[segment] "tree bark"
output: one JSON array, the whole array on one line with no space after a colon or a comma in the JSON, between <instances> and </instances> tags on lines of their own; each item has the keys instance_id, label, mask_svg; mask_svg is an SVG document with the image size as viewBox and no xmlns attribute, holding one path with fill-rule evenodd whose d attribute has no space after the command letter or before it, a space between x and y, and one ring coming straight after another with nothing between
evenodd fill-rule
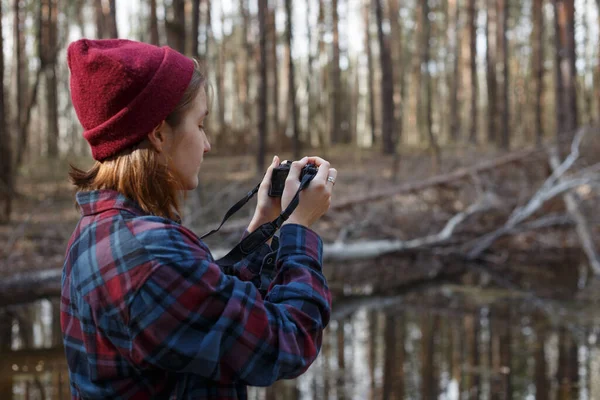
<instances>
[{"instance_id":1,"label":"tree bark","mask_svg":"<svg viewBox=\"0 0 600 400\"><path fill-rule=\"evenodd\" d=\"M477 11L476 6L476 0L469 0L468 5L468 24L469 28L470 60L471 84L471 120L469 140L472 144L477 144L478 100L478 90L477 67L477 49L476 42L477 38L476 27L476 15Z\"/></svg>"},{"instance_id":2,"label":"tree bark","mask_svg":"<svg viewBox=\"0 0 600 400\"><path fill-rule=\"evenodd\" d=\"M184 54L186 53L186 38L185 15L185 0L172 0L172 18L166 18L167 37L168 43L176 50ZM170 15L167 11L165 3L165 15Z\"/></svg>"},{"instance_id":3,"label":"tree bark","mask_svg":"<svg viewBox=\"0 0 600 400\"><path fill-rule=\"evenodd\" d=\"M534 130L536 137L536 144L541 145L544 137L542 117L543 118L544 75L545 70L544 65L544 19L543 12L544 0L534 0L532 3L533 29L531 42L533 51L532 58L532 74L534 78L535 95L534 116Z\"/></svg>"},{"instance_id":4,"label":"tree bark","mask_svg":"<svg viewBox=\"0 0 600 400\"><path fill-rule=\"evenodd\" d=\"M260 76L258 96L258 144L256 166L257 164L257 174L264 170L264 161L266 148L267 126L267 23L266 21L268 9L268 5L267 0L258 0L258 7L260 59Z\"/></svg>"},{"instance_id":5,"label":"tree bark","mask_svg":"<svg viewBox=\"0 0 600 400\"><path fill-rule=\"evenodd\" d=\"M340 58L339 35L339 25L338 0L332 0L331 4L332 22L332 34L333 34L331 67L330 72L331 76L330 85L330 105L331 109L330 128L330 139L332 144L338 144L341 140L341 100L340 96L341 82Z\"/></svg>"},{"instance_id":6,"label":"tree bark","mask_svg":"<svg viewBox=\"0 0 600 400\"><path fill-rule=\"evenodd\" d=\"M453 65L452 74L449 74L451 81L449 85L450 89L450 137L455 142L459 139L460 133L460 124L459 109L460 107L458 93L460 81L460 62L461 56L460 33L461 29L460 24L460 0L449 0L449 8L453 10L453 17L452 21L449 25L449 34L453 35L453 39L450 52L453 56Z\"/></svg>"},{"instance_id":7,"label":"tree bark","mask_svg":"<svg viewBox=\"0 0 600 400\"><path fill-rule=\"evenodd\" d=\"M106 17L108 20L108 28L111 38L118 38L117 20L116 15L116 0L108 0L109 9L105 13Z\"/></svg>"},{"instance_id":8,"label":"tree bark","mask_svg":"<svg viewBox=\"0 0 600 400\"><path fill-rule=\"evenodd\" d=\"M440 149L437 143L437 140L433 131L433 113L432 106L433 88L432 79L429 66L431 57L430 52L431 26L431 22L428 17L423 19L423 40L421 45L423 65L425 66L425 72L426 102L426 126L430 149L433 153L434 156L433 161L433 169L436 174L441 164L441 158ZM429 0L422 0L421 3L423 11L422 14L427 17L430 13Z\"/></svg>"},{"instance_id":9,"label":"tree bark","mask_svg":"<svg viewBox=\"0 0 600 400\"><path fill-rule=\"evenodd\" d=\"M555 14L556 42L556 99L557 121L557 135L558 141L568 140L573 137L577 128L577 101L575 83L576 81L574 35L574 0L553 0Z\"/></svg>"},{"instance_id":10,"label":"tree bark","mask_svg":"<svg viewBox=\"0 0 600 400\"><path fill-rule=\"evenodd\" d=\"M7 124L5 100L5 90L2 78L0 81L0 223L8 222L10 218L12 208L13 186L13 171L11 138ZM0 44L0 48L4 48L2 32L2 19L3 15L2 8L0 5ZM0 77L4 77L4 54L0 50ZM4 389L0 384L0 395Z\"/></svg>"},{"instance_id":11,"label":"tree bark","mask_svg":"<svg viewBox=\"0 0 600 400\"><path fill-rule=\"evenodd\" d=\"M199 35L200 13L200 0L192 0L192 10L191 33L191 54L195 59L199 59L200 52L199 49Z\"/></svg>"},{"instance_id":12,"label":"tree bark","mask_svg":"<svg viewBox=\"0 0 600 400\"><path fill-rule=\"evenodd\" d=\"M383 32L382 23L383 25L383 15L381 0L374 0L375 9L377 21L377 30L380 49L380 60L382 72L381 87L382 115L382 133L383 143L382 150L384 154L395 154L396 150L396 140L395 135L396 133L394 105L394 79L390 48L389 38Z\"/></svg>"},{"instance_id":13,"label":"tree bark","mask_svg":"<svg viewBox=\"0 0 600 400\"><path fill-rule=\"evenodd\" d=\"M371 133L371 143L376 145L376 131L374 98L375 94L374 81L373 56L372 52L370 28L371 24L371 0L366 0L364 7L365 41L365 46L367 54L368 70L368 82L369 114L369 118Z\"/></svg>"},{"instance_id":14,"label":"tree bark","mask_svg":"<svg viewBox=\"0 0 600 400\"><path fill-rule=\"evenodd\" d=\"M497 120L498 122L497 97L497 73L496 69L497 59L497 37L496 33L498 29L498 22L496 8L496 0L487 0L487 12L486 35L487 44L486 49L487 78L488 100L488 143L496 145L498 143Z\"/></svg>"},{"instance_id":15,"label":"tree bark","mask_svg":"<svg viewBox=\"0 0 600 400\"><path fill-rule=\"evenodd\" d=\"M41 36L42 40L39 44L41 62L40 65L44 67L44 73L46 81L46 86L47 150L47 154L49 158L54 159L58 157L58 139L59 135L58 124L58 100L57 89L56 66L56 54L55 50L58 46L57 35L57 23L58 7L57 0L42 0L40 10Z\"/></svg>"},{"instance_id":16,"label":"tree bark","mask_svg":"<svg viewBox=\"0 0 600 400\"><path fill-rule=\"evenodd\" d=\"M497 44L501 60L502 81L500 105L500 148L508 150L510 146L510 131L509 86L509 71L508 54L507 29L509 14L509 0L498 0L497 4L498 6L497 11L498 15Z\"/></svg>"},{"instance_id":17,"label":"tree bark","mask_svg":"<svg viewBox=\"0 0 600 400\"><path fill-rule=\"evenodd\" d=\"M154 45L159 45L158 19L157 18L157 7L156 0L150 0L150 18L149 22L150 38L150 43Z\"/></svg>"},{"instance_id":18,"label":"tree bark","mask_svg":"<svg viewBox=\"0 0 600 400\"><path fill-rule=\"evenodd\" d=\"M293 49L292 44L293 40L292 19L292 4L291 0L285 0L286 14L287 17L286 22L286 31L288 51L289 77L288 89L289 97L289 104L291 108L291 122L293 126L293 147L294 159L300 159L301 147L298 122L296 98L295 73L293 57Z\"/></svg>"},{"instance_id":19,"label":"tree bark","mask_svg":"<svg viewBox=\"0 0 600 400\"><path fill-rule=\"evenodd\" d=\"M277 50L278 42L278 35L276 23L277 1L273 1L273 5L268 8L268 22L269 48L270 53L269 55L268 64L270 79L269 85L271 99L270 100L270 118L272 129L272 140L279 142L280 126L280 120L279 75L279 70Z\"/></svg>"}]
</instances>

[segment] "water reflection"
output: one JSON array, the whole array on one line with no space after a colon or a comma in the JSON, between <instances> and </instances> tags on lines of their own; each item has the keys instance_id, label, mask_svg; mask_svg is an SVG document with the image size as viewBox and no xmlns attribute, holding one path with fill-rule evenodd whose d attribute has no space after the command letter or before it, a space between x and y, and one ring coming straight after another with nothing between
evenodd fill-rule
<instances>
[{"instance_id":1,"label":"water reflection","mask_svg":"<svg viewBox=\"0 0 600 400\"><path fill-rule=\"evenodd\" d=\"M600 324L578 325L575 331L571 325L551 326L543 315L534 309L507 301L484 305L438 304L430 306L401 301L385 302L385 308L357 306L330 324L325 336L321 355L308 372L296 380L282 381L269 388L250 388L249 397L254 400L339 399L512 399L600 399L600 348L597 342ZM61 343L58 314L58 302L42 301L33 304L0 311L0 399L69 399L68 376Z\"/></svg>"}]
</instances>

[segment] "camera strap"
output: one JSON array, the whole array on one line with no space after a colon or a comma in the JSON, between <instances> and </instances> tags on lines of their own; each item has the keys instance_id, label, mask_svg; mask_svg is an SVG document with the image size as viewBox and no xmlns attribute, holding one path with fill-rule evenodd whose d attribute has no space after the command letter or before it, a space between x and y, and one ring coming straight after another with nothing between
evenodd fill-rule
<instances>
[{"instance_id":1,"label":"camera strap","mask_svg":"<svg viewBox=\"0 0 600 400\"><path fill-rule=\"evenodd\" d=\"M316 173L306 173L300 183L300 186L292 200L283 212L274 221L268 222L262 225L257 229L249 234L240 242L225 256L215 261L220 267L230 267L249 255L274 236L276 232L295 210L299 203L300 192L308 186L311 180L315 177ZM244 197L228 210L219 227L206 234L201 237L201 240L217 232L230 217L247 203L258 191L260 183Z\"/></svg>"}]
</instances>

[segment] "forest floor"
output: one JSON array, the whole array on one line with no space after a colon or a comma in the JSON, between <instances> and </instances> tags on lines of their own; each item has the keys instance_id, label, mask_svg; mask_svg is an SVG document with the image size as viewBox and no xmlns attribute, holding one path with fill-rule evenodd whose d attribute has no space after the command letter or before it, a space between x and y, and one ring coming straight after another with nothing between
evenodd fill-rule
<instances>
[{"instance_id":1,"label":"forest floor","mask_svg":"<svg viewBox=\"0 0 600 400\"><path fill-rule=\"evenodd\" d=\"M397 179L393 181L392 158L372 151L337 148L325 156L339 172L334 194L332 211L312 228L322 236L325 243L377 240L411 239L440 231L457 210L464 209L477 195L476 191L492 188L506 199L514 198L516 203L522 203L548 175L547 163L542 159L527 159L514 165L475 176L456 194L457 182L415 194L396 196L335 211L335 204L360 195L379 192L405 182L419 182L436 175L429 153L422 151L407 151L402 155ZM511 252L495 252L496 261L484 266L491 275L481 274L476 264L468 265L473 271L465 273L464 264L452 257L444 257L434 252L416 251L385 255L373 259L330 263L324 268L336 296L365 296L402 294L420 287L426 290L433 285L463 285L453 293L473 293L469 288L493 287L499 297L526 297L531 295L569 300L581 295L581 287L593 286L586 291L585 300L594 304L600 303L599 295L589 297L589 293L599 293L594 288L600 286L581 265L585 260L572 229L559 228L536 233L524 233L511 240ZM61 268L66 245L80 215L74 206L74 190L67 178L68 159L56 163L39 162L35 169L22 171L18 183L12 223L0 226L0 281L18 272ZM208 155L201 169L201 187L189 195L184 214L184 223L200 235L214 228L228 208L259 181L253 156L216 156ZM466 149L445 150L439 175L501 156L501 152ZM208 239L210 249L234 246L244 228L226 233L219 233ZM477 229L469 224L460 233L474 237L498 224L498 217L491 214L479 218ZM234 219L249 218L255 206L251 202ZM558 201L549 204L548 212L565 208ZM90 166L90 160L77 160L78 167ZM594 221L595 234L599 232L600 221ZM281 159L291 158L290 154L279 154Z\"/></svg>"}]
</instances>

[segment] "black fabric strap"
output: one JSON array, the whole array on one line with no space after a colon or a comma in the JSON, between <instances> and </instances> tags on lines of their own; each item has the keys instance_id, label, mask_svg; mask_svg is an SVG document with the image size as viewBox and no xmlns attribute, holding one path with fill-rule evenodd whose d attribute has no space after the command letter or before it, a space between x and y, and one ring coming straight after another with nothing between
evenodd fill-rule
<instances>
[{"instance_id":1,"label":"black fabric strap","mask_svg":"<svg viewBox=\"0 0 600 400\"><path fill-rule=\"evenodd\" d=\"M300 192L306 188L310 182L315 176L315 174L305 174L302 180L299 188L294 197L290 203L277 219L273 221L264 224L247 236L226 255L215 262L222 267L230 267L243 259L261 246L274 236L276 232L295 210L299 203ZM232 212L230 211L242 202L240 201L226 214L229 216L239 209L241 206ZM215 230L209 234L216 232ZM246 200L242 205L248 201Z\"/></svg>"},{"instance_id":2,"label":"black fabric strap","mask_svg":"<svg viewBox=\"0 0 600 400\"><path fill-rule=\"evenodd\" d=\"M219 227L201 236L201 240L219 231L220 229L229 218L238 211L258 192L260 186L260 182L256 187L246 194L246 196L239 201L233 206L231 207L225 215Z\"/></svg>"}]
</instances>

